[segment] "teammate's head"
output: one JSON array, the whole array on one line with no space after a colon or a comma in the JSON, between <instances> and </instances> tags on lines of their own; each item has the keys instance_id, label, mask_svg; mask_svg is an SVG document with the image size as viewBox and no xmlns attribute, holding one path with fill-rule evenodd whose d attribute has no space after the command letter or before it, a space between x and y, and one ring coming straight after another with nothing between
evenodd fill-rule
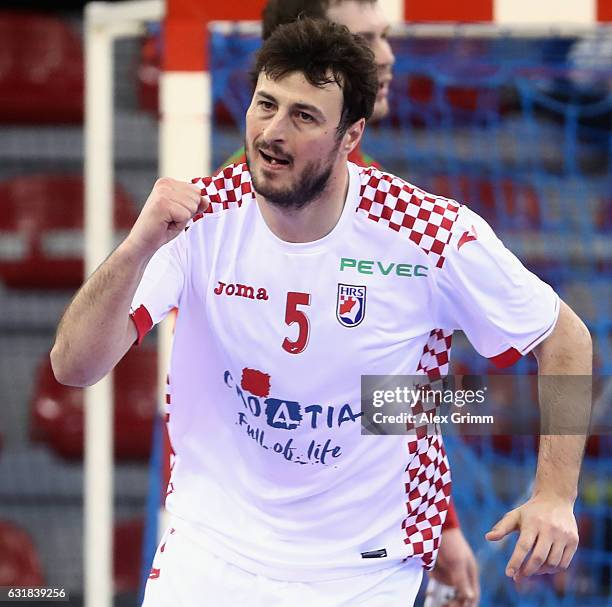
<instances>
[{"instance_id":1,"label":"teammate's head","mask_svg":"<svg viewBox=\"0 0 612 607\"><path fill-rule=\"evenodd\" d=\"M350 33L346 27L325 20L299 19L292 23L279 26L258 52L252 74L254 89L253 99L247 112L245 145L248 164L256 191L272 203L285 208L299 208L323 194L332 174L347 170L344 165L348 155L359 143L366 121L371 116L378 89L378 83L373 55L364 40Z\"/></svg>"},{"instance_id":2,"label":"teammate's head","mask_svg":"<svg viewBox=\"0 0 612 607\"><path fill-rule=\"evenodd\" d=\"M372 120L379 120L389 112L388 99L389 86L392 79L392 69L395 59L387 38L389 24L377 0L269 0L262 14L264 40L266 40L279 25L294 22L298 17L325 18L348 27L351 33L362 35L373 51L378 68L379 90L372 116Z\"/></svg>"}]
</instances>

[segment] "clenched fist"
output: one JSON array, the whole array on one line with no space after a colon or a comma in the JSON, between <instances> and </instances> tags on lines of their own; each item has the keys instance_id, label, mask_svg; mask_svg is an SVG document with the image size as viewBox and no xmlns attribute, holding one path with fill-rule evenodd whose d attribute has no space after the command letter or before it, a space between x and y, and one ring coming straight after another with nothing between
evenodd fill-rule
<instances>
[{"instance_id":1,"label":"clenched fist","mask_svg":"<svg viewBox=\"0 0 612 607\"><path fill-rule=\"evenodd\" d=\"M207 209L209 203L201 197L199 188L192 184L165 177L157 180L141 212L128 237L131 245L143 253L151 255L159 248L173 239L183 230L188 222L197 214Z\"/></svg>"}]
</instances>

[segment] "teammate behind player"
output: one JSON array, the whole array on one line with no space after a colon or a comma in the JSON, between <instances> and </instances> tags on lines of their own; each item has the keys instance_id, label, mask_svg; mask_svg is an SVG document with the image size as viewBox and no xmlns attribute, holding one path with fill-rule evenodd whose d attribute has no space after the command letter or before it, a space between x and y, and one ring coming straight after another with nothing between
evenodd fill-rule
<instances>
[{"instance_id":1,"label":"teammate behind player","mask_svg":"<svg viewBox=\"0 0 612 607\"><path fill-rule=\"evenodd\" d=\"M370 121L377 121L385 117L389 111L388 93L392 77L392 67L396 60L388 40L390 24L377 0L268 0L262 14L262 36L265 42L279 25L293 22L299 17L324 18L347 27L354 34L360 35L366 42L373 53L377 67L379 88Z\"/></svg>"},{"instance_id":2,"label":"teammate behind player","mask_svg":"<svg viewBox=\"0 0 612 607\"><path fill-rule=\"evenodd\" d=\"M394 176L346 162L348 154L358 145L378 91L373 56L362 41L337 24L304 20L279 28L263 46L256 63L257 84L247 116L246 142L250 165L229 166L215 176L187 184L164 178L157 182L130 234L79 291L63 316L52 353L53 370L63 384L90 385L106 374L133 344L174 307L179 307L170 370L170 433L176 455L167 507L174 521L156 555L145 598L145 606L248 605L408 607L413 604L423 567L433 567L451 490L448 463L439 434L377 437L361 435L360 377L363 372L402 375L447 373L446 345L454 328L462 328L480 353L499 362L535 351L541 374L588 374L590 367L590 339L585 327L549 287L528 271L506 250L484 221L460 204L426 193ZM517 577L567 568L578 543L573 508L584 437L542 437L533 497L505 517L489 536L497 540L515 529L521 533L506 573ZM341 259L373 259L422 267L418 276L350 273ZM586 408L579 398L556 394L540 403L545 415Z\"/></svg>"}]
</instances>

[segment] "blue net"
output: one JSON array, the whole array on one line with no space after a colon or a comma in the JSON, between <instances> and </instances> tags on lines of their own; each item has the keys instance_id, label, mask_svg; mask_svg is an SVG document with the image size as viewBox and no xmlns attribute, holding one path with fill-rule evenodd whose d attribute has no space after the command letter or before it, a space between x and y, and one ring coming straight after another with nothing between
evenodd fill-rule
<instances>
[{"instance_id":1,"label":"blue net","mask_svg":"<svg viewBox=\"0 0 612 607\"><path fill-rule=\"evenodd\" d=\"M425 35L417 27L410 28L391 40L396 55L389 116L380 123L368 126L363 149L386 169L427 190L459 200L484 217L524 264L550 283L587 323L595 343L595 371L601 379L600 406L610 412L611 390L605 379L612 373L610 303L612 296L610 273L612 262L612 30L591 30L581 35L532 35L498 32L494 35L478 35L458 27L452 36ZM453 493L463 528L477 555L482 572L483 606L612 606L612 479L612 442L609 436L592 437L589 442L576 509L582 544L569 572L530 580L518 589L503 574L515 540L494 544L484 541L484 534L506 512L528 496L536 464L536 449L533 437L447 438L454 480ZM246 73L260 41L259 35L241 33L238 27L212 30L211 67L216 120L213 136L214 161L218 166L241 144L245 112L252 92ZM453 355L455 369L472 373L490 373L489 362L477 356L465 339L458 338ZM519 396L521 375L536 372L534 357L527 357L514 366Z\"/></svg>"}]
</instances>

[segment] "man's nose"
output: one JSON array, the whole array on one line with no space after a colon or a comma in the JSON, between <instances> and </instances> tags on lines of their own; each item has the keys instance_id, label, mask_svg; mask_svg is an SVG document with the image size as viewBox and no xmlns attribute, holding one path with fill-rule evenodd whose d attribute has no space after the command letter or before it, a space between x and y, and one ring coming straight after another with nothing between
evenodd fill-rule
<instances>
[{"instance_id":1,"label":"man's nose","mask_svg":"<svg viewBox=\"0 0 612 607\"><path fill-rule=\"evenodd\" d=\"M276 142L285 141L287 128L287 117L285 113L278 111L266 123L262 133L263 139L268 142Z\"/></svg>"},{"instance_id":2,"label":"man's nose","mask_svg":"<svg viewBox=\"0 0 612 607\"><path fill-rule=\"evenodd\" d=\"M380 38L377 42L374 50L375 58L376 62L379 67L383 67L390 68L395 62L395 57L393 52L391 46L386 38Z\"/></svg>"}]
</instances>

